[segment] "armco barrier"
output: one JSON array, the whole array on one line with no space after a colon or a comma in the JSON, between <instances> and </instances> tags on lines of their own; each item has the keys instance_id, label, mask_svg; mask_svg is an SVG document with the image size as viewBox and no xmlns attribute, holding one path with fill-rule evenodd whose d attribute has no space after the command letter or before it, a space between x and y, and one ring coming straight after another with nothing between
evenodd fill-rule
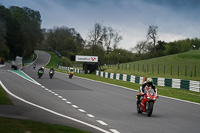
<instances>
[{"instance_id":1,"label":"armco barrier","mask_svg":"<svg viewBox=\"0 0 200 133\"><path fill-rule=\"evenodd\" d=\"M165 86L169 87L182 89L198 92L200 92L200 81L184 80L180 79L176 79L160 78L151 78L153 79L153 83L156 85L161 86ZM124 74L112 73L97 71L96 70L96 75L99 76L112 79L127 81L129 82L141 84L143 83L143 78L145 77L139 77L137 76Z\"/></svg>"}]
</instances>

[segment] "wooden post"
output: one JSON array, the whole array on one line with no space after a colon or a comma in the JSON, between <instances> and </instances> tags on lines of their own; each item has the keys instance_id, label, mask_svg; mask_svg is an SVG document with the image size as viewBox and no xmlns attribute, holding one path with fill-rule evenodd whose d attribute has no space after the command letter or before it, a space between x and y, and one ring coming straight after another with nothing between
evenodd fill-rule
<instances>
[{"instance_id":1,"label":"wooden post","mask_svg":"<svg viewBox=\"0 0 200 133\"><path fill-rule=\"evenodd\" d=\"M144 63L143 65L143 73L144 71Z\"/></svg>"},{"instance_id":2,"label":"wooden post","mask_svg":"<svg viewBox=\"0 0 200 133\"><path fill-rule=\"evenodd\" d=\"M152 73L154 73L154 63L152 66Z\"/></svg>"},{"instance_id":3,"label":"wooden post","mask_svg":"<svg viewBox=\"0 0 200 133\"><path fill-rule=\"evenodd\" d=\"M165 64L164 66L164 76L165 74Z\"/></svg>"},{"instance_id":4,"label":"wooden post","mask_svg":"<svg viewBox=\"0 0 200 133\"><path fill-rule=\"evenodd\" d=\"M185 75L187 78L187 66L186 64L185 71Z\"/></svg>"},{"instance_id":5,"label":"wooden post","mask_svg":"<svg viewBox=\"0 0 200 133\"><path fill-rule=\"evenodd\" d=\"M177 73L179 77L179 64L178 66L178 72Z\"/></svg>"},{"instance_id":6,"label":"wooden post","mask_svg":"<svg viewBox=\"0 0 200 133\"><path fill-rule=\"evenodd\" d=\"M139 63L138 65L138 73L139 71Z\"/></svg>"},{"instance_id":7,"label":"wooden post","mask_svg":"<svg viewBox=\"0 0 200 133\"><path fill-rule=\"evenodd\" d=\"M171 66L171 76L172 74L172 64Z\"/></svg>"}]
</instances>

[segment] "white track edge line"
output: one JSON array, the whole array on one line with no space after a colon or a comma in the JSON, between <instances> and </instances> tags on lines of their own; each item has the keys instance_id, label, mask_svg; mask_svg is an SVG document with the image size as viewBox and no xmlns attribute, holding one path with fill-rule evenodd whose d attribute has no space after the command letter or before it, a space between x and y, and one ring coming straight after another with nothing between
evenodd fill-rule
<instances>
[{"instance_id":1,"label":"white track edge line","mask_svg":"<svg viewBox=\"0 0 200 133\"><path fill-rule=\"evenodd\" d=\"M110 132L105 130L98 127L82 121L68 116L58 113L54 111L38 105L25 100L17 96L9 91L4 85L1 81L0 79L0 84L4 90L12 96L19 100L20 100L26 103L41 109L56 115L66 118L71 120L82 124L93 128L102 132L106 133L110 133Z\"/></svg>"},{"instance_id":2,"label":"white track edge line","mask_svg":"<svg viewBox=\"0 0 200 133\"><path fill-rule=\"evenodd\" d=\"M97 122L98 122L102 125L107 126L108 124L100 120L97 120Z\"/></svg>"},{"instance_id":3,"label":"white track edge line","mask_svg":"<svg viewBox=\"0 0 200 133\"><path fill-rule=\"evenodd\" d=\"M110 129L110 131L112 131L114 133L121 133L115 129Z\"/></svg>"}]
</instances>

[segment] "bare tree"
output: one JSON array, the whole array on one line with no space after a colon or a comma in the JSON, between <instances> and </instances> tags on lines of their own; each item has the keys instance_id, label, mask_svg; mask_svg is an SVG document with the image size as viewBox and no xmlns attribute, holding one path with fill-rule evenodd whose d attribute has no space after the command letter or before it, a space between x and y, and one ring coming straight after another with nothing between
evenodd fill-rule
<instances>
[{"instance_id":1,"label":"bare tree","mask_svg":"<svg viewBox=\"0 0 200 133\"><path fill-rule=\"evenodd\" d=\"M104 39L105 45L104 45L106 48L106 53L108 54L111 49L111 45L114 38L114 32L113 28L109 27L108 28L104 27Z\"/></svg>"},{"instance_id":2,"label":"bare tree","mask_svg":"<svg viewBox=\"0 0 200 133\"><path fill-rule=\"evenodd\" d=\"M123 38L118 32L115 32L114 37L114 41L113 48L116 49L119 43Z\"/></svg>"},{"instance_id":3,"label":"bare tree","mask_svg":"<svg viewBox=\"0 0 200 133\"><path fill-rule=\"evenodd\" d=\"M152 49L154 49L154 52L156 52L156 46L157 36L157 32L158 26L152 25L150 25L147 32L147 41L152 41L147 44L149 44L149 48Z\"/></svg>"},{"instance_id":4,"label":"bare tree","mask_svg":"<svg viewBox=\"0 0 200 133\"><path fill-rule=\"evenodd\" d=\"M104 45L106 48L107 54L111 51L111 47L112 45L113 49L116 49L119 43L123 38L122 37L119 33L120 32L118 32L111 27L104 27L104 41L105 45Z\"/></svg>"},{"instance_id":5,"label":"bare tree","mask_svg":"<svg viewBox=\"0 0 200 133\"><path fill-rule=\"evenodd\" d=\"M137 45L131 50L135 50L139 55L141 55L147 51L147 41L139 41L138 43L137 41Z\"/></svg>"},{"instance_id":6,"label":"bare tree","mask_svg":"<svg viewBox=\"0 0 200 133\"><path fill-rule=\"evenodd\" d=\"M111 27L107 27L102 25L103 24L97 23L96 22L93 29L89 31L89 35L88 36L89 40L87 41L89 46L91 47L92 51L92 55L96 54L95 53L95 48L99 47L107 49L106 50L107 55L111 50L112 48L110 47L113 47L113 49L116 49L118 44L119 44L119 42L123 39L119 32L118 32Z\"/></svg>"},{"instance_id":7,"label":"bare tree","mask_svg":"<svg viewBox=\"0 0 200 133\"><path fill-rule=\"evenodd\" d=\"M95 47L98 45L102 46L103 48L102 44L103 46L103 41L102 43L104 36L103 28L102 24L98 23L95 23L94 28L93 29L89 31L89 44L91 45L92 49L92 55L96 54L95 53Z\"/></svg>"}]
</instances>

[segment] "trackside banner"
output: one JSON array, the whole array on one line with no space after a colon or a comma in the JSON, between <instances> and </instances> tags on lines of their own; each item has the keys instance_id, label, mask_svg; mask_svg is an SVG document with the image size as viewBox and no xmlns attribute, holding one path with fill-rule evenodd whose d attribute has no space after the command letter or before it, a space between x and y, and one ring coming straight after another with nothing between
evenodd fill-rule
<instances>
[{"instance_id":1,"label":"trackside banner","mask_svg":"<svg viewBox=\"0 0 200 133\"><path fill-rule=\"evenodd\" d=\"M85 62L98 62L98 56L84 56L76 55L76 60L74 61Z\"/></svg>"}]
</instances>

